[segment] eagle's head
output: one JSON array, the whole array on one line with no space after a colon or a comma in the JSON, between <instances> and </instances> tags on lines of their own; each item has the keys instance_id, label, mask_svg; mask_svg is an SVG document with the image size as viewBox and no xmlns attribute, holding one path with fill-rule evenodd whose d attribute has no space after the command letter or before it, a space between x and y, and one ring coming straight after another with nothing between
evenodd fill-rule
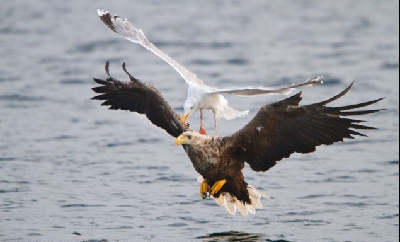
<instances>
[{"instance_id":1,"label":"eagle's head","mask_svg":"<svg viewBox=\"0 0 400 242\"><path fill-rule=\"evenodd\" d=\"M193 131L189 131L185 132L176 139L176 145L189 145L200 146L204 144L207 139L208 141L209 137L207 135L203 135L197 132Z\"/></svg>"}]
</instances>

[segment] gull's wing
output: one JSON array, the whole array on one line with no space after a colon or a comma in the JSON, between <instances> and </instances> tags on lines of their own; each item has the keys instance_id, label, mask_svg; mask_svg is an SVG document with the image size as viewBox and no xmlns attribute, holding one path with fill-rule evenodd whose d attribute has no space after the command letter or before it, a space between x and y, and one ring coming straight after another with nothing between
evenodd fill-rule
<instances>
[{"instance_id":1,"label":"gull's wing","mask_svg":"<svg viewBox=\"0 0 400 242\"><path fill-rule=\"evenodd\" d=\"M330 145L336 142L344 141L345 138L354 139L354 136L366 136L355 130L363 130L376 129L368 126L361 125L362 121L342 117L357 115L363 115L377 112L381 110L353 110L356 109L366 107L379 102L381 99L359 104L340 107L327 107L326 105L338 99L343 96L352 88L353 84L338 95L333 98L323 102L305 106L299 106L300 101L302 100L301 93L282 101L263 107L252 121L243 129L225 140L232 145L226 151L226 155L230 155L242 162L247 162L254 171L266 171L276 165L276 162L288 157L294 153L310 153L315 151L317 146L324 145Z\"/></svg>"},{"instance_id":2,"label":"gull's wing","mask_svg":"<svg viewBox=\"0 0 400 242\"><path fill-rule=\"evenodd\" d=\"M188 84L191 82L202 84L204 82L200 79L193 73L189 71L159 49L148 40L141 29L137 29L130 21L126 20L122 20L120 17L116 16L113 17L108 11L98 10L98 14L101 20L113 31L119 34L128 40L135 43L140 45L149 50L172 66L183 78Z\"/></svg>"},{"instance_id":3,"label":"gull's wing","mask_svg":"<svg viewBox=\"0 0 400 242\"><path fill-rule=\"evenodd\" d=\"M222 89L214 89L207 93L209 94L230 94L240 96L251 96L264 95L283 94L287 95L291 93L295 90L295 88L306 86L311 86L318 85L323 83L323 77L317 77L313 79L310 79L302 83L298 84L294 84L289 86L279 87L273 87L269 88L265 87L251 87L237 88L237 87Z\"/></svg>"},{"instance_id":4,"label":"gull's wing","mask_svg":"<svg viewBox=\"0 0 400 242\"><path fill-rule=\"evenodd\" d=\"M107 61L106 68L106 72L109 77L107 80L94 79L94 81L102 86L91 89L100 95L91 98L94 100L100 100L105 101L101 104L104 106L110 106L110 110L125 110L145 115L153 124L163 129L172 136L176 138L183 133L185 129L180 121L179 116L163 97L161 93L154 87L137 80L126 71L125 64L123 66L124 71L130 76L130 82L122 82L111 77L108 68L109 64Z\"/></svg>"}]
</instances>

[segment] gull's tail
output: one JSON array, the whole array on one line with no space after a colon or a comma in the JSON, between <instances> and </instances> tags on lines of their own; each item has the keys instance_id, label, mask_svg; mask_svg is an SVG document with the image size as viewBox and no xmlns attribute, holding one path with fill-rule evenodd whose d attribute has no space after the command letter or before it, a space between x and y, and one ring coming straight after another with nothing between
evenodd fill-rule
<instances>
[{"instance_id":1,"label":"gull's tail","mask_svg":"<svg viewBox=\"0 0 400 242\"><path fill-rule=\"evenodd\" d=\"M217 113L217 117L220 118L224 118L228 120L231 120L236 118L243 117L247 116L249 114L249 110L243 111L239 111L234 109L227 105L224 108Z\"/></svg>"}]
</instances>

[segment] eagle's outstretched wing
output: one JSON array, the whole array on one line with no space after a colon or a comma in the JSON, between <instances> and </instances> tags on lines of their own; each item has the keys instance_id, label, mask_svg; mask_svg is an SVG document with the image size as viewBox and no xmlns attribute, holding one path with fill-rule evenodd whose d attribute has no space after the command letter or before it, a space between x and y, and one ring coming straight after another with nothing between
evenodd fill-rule
<instances>
[{"instance_id":1,"label":"eagle's outstretched wing","mask_svg":"<svg viewBox=\"0 0 400 242\"><path fill-rule=\"evenodd\" d=\"M128 20L122 20L120 17L116 16L113 17L109 12L102 10L98 10L98 14L103 23L107 25L111 30L117 33L132 42L140 45L149 50L156 55L162 59L174 68L183 78L188 84L191 82L202 84L204 82L200 79L193 73L189 71L184 67L170 57L159 49L148 40L142 30L135 28L133 24Z\"/></svg>"},{"instance_id":2,"label":"eagle's outstretched wing","mask_svg":"<svg viewBox=\"0 0 400 242\"><path fill-rule=\"evenodd\" d=\"M299 84L295 84L287 86L279 87L236 87L221 89L215 89L207 93L212 94L228 94L240 96L255 96L264 95L283 94L288 95L292 93L295 89L295 88L307 86L311 86L318 85L323 83L323 77L320 77L320 76L313 79L310 79L304 82Z\"/></svg>"},{"instance_id":3,"label":"eagle's outstretched wing","mask_svg":"<svg viewBox=\"0 0 400 242\"><path fill-rule=\"evenodd\" d=\"M243 129L230 137L226 137L227 141L232 144L230 148L226 150L226 154L237 158L237 160L248 163L254 171L266 171L277 164L276 162L288 157L294 153L310 153L315 151L317 146L324 145L330 145L336 142L343 141L345 138L354 139L354 136L366 136L355 130L363 130L376 129L360 124L364 121L343 118L347 116L371 114L382 110L364 110L358 111L353 109L366 107L382 100L380 99L359 104L340 107L327 107L326 105L338 99L346 94L352 87L354 83L338 95L328 100L323 102L305 106L299 106L300 101L302 100L301 93L279 102L269 105L263 107L252 121Z\"/></svg>"},{"instance_id":4,"label":"eagle's outstretched wing","mask_svg":"<svg viewBox=\"0 0 400 242\"><path fill-rule=\"evenodd\" d=\"M106 68L106 72L109 77L107 80L94 79L95 82L101 85L92 89L95 93L101 94L91 98L94 100L103 100L103 106L110 106L110 110L125 110L145 115L153 124L163 129L172 136L176 138L183 133L185 129L180 121L179 116L163 97L159 91L153 86L140 81L128 73L125 67L125 63L123 64L123 68L130 78L130 82L122 82L111 77L109 73L109 64L107 61Z\"/></svg>"}]
</instances>

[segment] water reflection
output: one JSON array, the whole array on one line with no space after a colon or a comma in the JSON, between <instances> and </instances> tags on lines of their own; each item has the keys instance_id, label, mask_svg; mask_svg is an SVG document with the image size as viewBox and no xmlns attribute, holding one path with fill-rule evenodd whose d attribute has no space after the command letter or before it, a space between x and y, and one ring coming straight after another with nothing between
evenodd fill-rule
<instances>
[{"instance_id":1,"label":"water reflection","mask_svg":"<svg viewBox=\"0 0 400 242\"><path fill-rule=\"evenodd\" d=\"M239 241L254 242L264 241L265 237L265 235L261 234L251 234L232 231L228 232L226 232L216 233L197 238L200 239L204 242L231 242L235 241L235 242Z\"/></svg>"},{"instance_id":2,"label":"water reflection","mask_svg":"<svg viewBox=\"0 0 400 242\"><path fill-rule=\"evenodd\" d=\"M266 239L267 236L263 234L247 233L232 231L227 232L215 233L197 238L204 242L262 242L260 241L269 242L289 242L291 241L281 240L274 240Z\"/></svg>"}]
</instances>

